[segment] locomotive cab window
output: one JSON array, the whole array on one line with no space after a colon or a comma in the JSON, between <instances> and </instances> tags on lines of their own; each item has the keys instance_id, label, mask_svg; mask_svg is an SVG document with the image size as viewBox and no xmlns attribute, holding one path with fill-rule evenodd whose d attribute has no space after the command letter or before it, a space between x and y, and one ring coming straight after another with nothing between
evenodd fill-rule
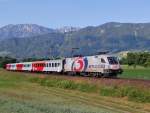
<instances>
[{"instance_id":1,"label":"locomotive cab window","mask_svg":"<svg viewBox=\"0 0 150 113\"><path fill-rule=\"evenodd\" d=\"M101 59L101 63L106 63L104 59L102 57Z\"/></svg>"},{"instance_id":2,"label":"locomotive cab window","mask_svg":"<svg viewBox=\"0 0 150 113\"><path fill-rule=\"evenodd\" d=\"M117 57L107 57L108 59L109 64L118 64L118 60Z\"/></svg>"}]
</instances>

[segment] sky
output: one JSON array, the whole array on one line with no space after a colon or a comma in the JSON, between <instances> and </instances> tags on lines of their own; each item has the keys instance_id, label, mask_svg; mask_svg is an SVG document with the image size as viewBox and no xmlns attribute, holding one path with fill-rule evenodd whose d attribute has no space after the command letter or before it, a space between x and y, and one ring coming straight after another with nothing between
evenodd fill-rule
<instances>
[{"instance_id":1,"label":"sky","mask_svg":"<svg viewBox=\"0 0 150 113\"><path fill-rule=\"evenodd\" d=\"M0 27L1 27L8 24L36 24L44 26L51 28L57 28L65 26L83 27L88 26L95 26L103 24L107 22L112 22L133 23L143 23L150 22L150 0L0 0Z\"/></svg>"}]
</instances>

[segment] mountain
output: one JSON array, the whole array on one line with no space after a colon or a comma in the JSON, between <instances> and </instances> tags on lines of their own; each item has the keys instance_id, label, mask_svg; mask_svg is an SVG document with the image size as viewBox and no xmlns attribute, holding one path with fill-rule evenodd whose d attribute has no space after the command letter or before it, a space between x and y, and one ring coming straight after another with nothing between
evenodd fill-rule
<instances>
[{"instance_id":1,"label":"mountain","mask_svg":"<svg viewBox=\"0 0 150 113\"><path fill-rule=\"evenodd\" d=\"M9 53L9 55L19 58L37 57L66 56L71 56L75 54L89 55L98 53L100 51L105 51L107 50L111 52L129 51L133 50L132 51L136 50L143 51L147 50L150 51L150 23L123 23L112 22L97 26L90 26L73 31L69 32L51 32L47 34L39 35L27 37L21 38L7 38L0 41L0 53ZM77 50L72 50L73 47L80 48Z\"/></svg>"},{"instance_id":2,"label":"mountain","mask_svg":"<svg viewBox=\"0 0 150 113\"><path fill-rule=\"evenodd\" d=\"M0 39L4 39L9 38L17 37L21 38L26 37L31 37L41 35L50 33L55 32L55 30L41 26L34 24L20 24L14 25L10 24L5 26L1 28L0 29Z\"/></svg>"},{"instance_id":3,"label":"mountain","mask_svg":"<svg viewBox=\"0 0 150 113\"><path fill-rule=\"evenodd\" d=\"M137 23L139 24L131 23L123 23L111 22L99 26L93 27L94 26L89 26L78 31L66 34L64 43L61 48L62 48L62 53L67 53L66 50L69 51L69 48L73 47L77 47L81 49L77 50L79 54L83 54L85 55L92 54L96 53L100 51L105 51L107 50L111 52L117 52L131 50L139 50L143 51L146 50L150 50L150 23ZM67 55L69 54L64 54Z\"/></svg>"},{"instance_id":4,"label":"mountain","mask_svg":"<svg viewBox=\"0 0 150 113\"><path fill-rule=\"evenodd\" d=\"M66 26L64 26L64 27L56 29L56 31L63 33L72 32L74 32L80 30L80 28L78 27Z\"/></svg>"},{"instance_id":5,"label":"mountain","mask_svg":"<svg viewBox=\"0 0 150 113\"><path fill-rule=\"evenodd\" d=\"M12 57L23 58L29 58L35 57L33 58L40 57L47 57L52 55L54 56L58 56L59 54L59 48L62 44L64 40L64 35L59 33L51 33L49 34L32 37L24 38L11 38L0 41L0 52L3 53L9 53L8 55Z\"/></svg>"}]
</instances>

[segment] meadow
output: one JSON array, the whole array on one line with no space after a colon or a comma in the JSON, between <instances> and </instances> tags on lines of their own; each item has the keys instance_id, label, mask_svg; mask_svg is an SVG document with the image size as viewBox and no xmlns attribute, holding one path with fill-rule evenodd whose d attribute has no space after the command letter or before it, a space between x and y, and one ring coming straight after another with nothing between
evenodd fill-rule
<instances>
[{"instance_id":1,"label":"meadow","mask_svg":"<svg viewBox=\"0 0 150 113\"><path fill-rule=\"evenodd\" d=\"M58 77L50 76L45 78L43 74L36 74L16 72L11 72L0 69L0 112L3 113L149 113L150 111L149 105L150 107L150 105L148 101L141 101L141 98L138 96L139 94L136 89L130 89L129 93L126 92L127 90L116 87L101 87L86 83L77 83L73 81L66 80ZM131 98L129 100L126 98L128 98L126 94L130 95ZM134 95L138 97L139 101L135 98L132 98L132 96L134 97ZM144 97L149 99L149 97L144 95ZM119 92L123 90L124 94ZM121 95L125 95L123 97L123 99ZM143 95L139 96L143 97ZM113 93L116 92L118 93Z\"/></svg>"},{"instance_id":2,"label":"meadow","mask_svg":"<svg viewBox=\"0 0 150 113\"><path fill-rule=\"evenodd\" d=\"M122 67L124 71L120 76L119 74L119 77L124 78L139 79L141 79L150 80L150 67L146 67L148 68L140 66L136 66L136 68L132 67L134 66L122 65Z\"/></svg>"}]
</instances>

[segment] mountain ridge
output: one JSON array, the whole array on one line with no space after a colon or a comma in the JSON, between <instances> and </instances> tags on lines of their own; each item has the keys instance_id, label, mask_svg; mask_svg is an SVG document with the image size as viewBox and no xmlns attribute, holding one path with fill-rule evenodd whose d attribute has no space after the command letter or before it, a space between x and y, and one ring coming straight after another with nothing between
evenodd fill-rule
<instances>
[{"instance_id":1,"label":"mountain ridge","mask_svg":"<svg viewBox=\"0 0 150 113\"><path fill-rule=\"evenodd\" d=\"M35 36L42 35L50 33L57 33L55 32L63 33L72 32L76 31L80 29L79 27L66 26L59 28L54 29L50 28L35 24L9 24L0 28L0 39L9 38L17 38L15 37L22 38L31 37Z\"/></svg>"},{"instance_id":2,"label":"mountain ridge","mask_svg":"<svg viewBox=\"0 0 150 113\"><path fill-rule=\"evenodd\" d=\"M74 31L68 32L52 32L44 34L33 36L21 38L16 37L14 38L7 38L0 41L0 53L8 53L15 57L19 58L40 57L47 57L68 56L72 56L72 54L81 54L85 55L94 54L100 51L104 51L107 50L112 52L116 52L132 50L139 50L143 51L146 50L150 51L150 23L126 23L111 22L96 26L88 26ZM79 48L78 50L73 53L72 52L72 48L73 48L75 47Z\"/></svg>"}]
</instances>

